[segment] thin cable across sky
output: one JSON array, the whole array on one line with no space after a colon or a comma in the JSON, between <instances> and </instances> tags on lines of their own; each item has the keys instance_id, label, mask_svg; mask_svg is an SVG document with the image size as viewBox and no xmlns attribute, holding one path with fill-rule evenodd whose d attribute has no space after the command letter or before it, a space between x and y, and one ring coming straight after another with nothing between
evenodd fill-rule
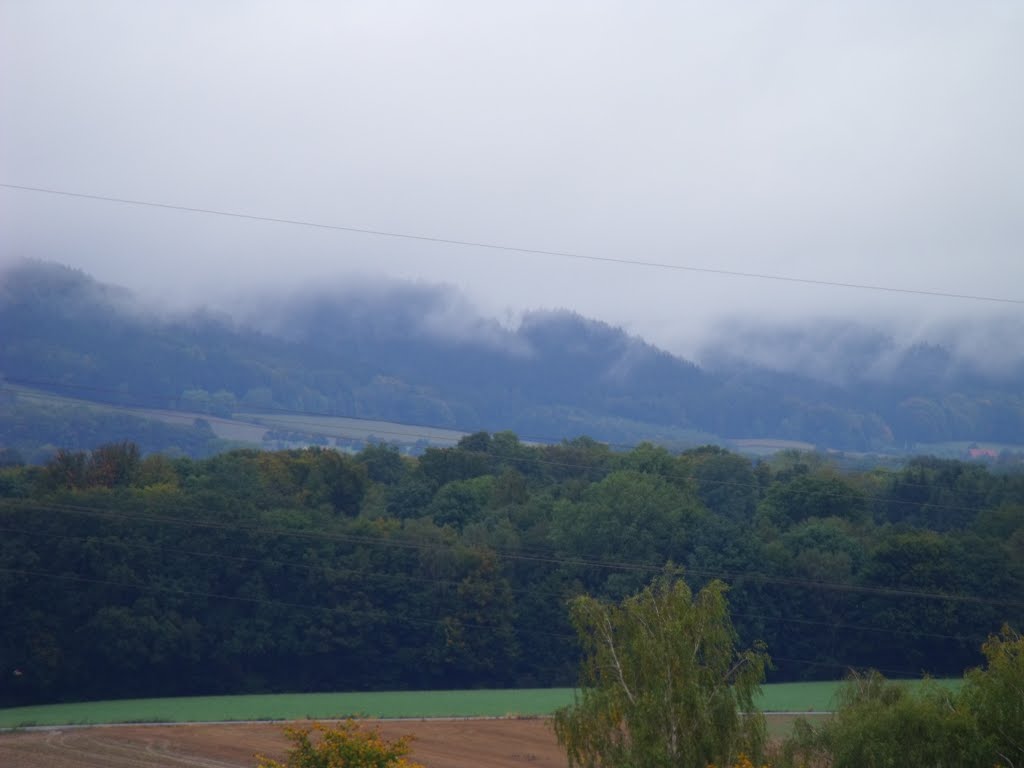
<instances>
[{"instance_id":1,"label":"thin cable across sky","mask_svg":"<svg viewBox=\"0 0 1024 768\"><path fill-rule=\"evenodd\" d=\"M536 255L647 268L710 274L760 280L766 280L868 291L918 295L939 298L1019 305L1024 305L1024 299L957 293L883 285L823 280L796 276L749 272L645 260L637 260L564 251L559 251L467 240L381 230L224 210L69 191L0 182L0 188L58 196L153 208L310 228L465 247L528 255Z\"/></svg>"}]
</instances>

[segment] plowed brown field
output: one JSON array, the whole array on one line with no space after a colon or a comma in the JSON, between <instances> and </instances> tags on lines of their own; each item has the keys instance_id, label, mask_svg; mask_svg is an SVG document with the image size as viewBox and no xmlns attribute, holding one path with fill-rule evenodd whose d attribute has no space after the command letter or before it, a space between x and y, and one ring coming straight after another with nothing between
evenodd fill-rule
<instances>
[{"instance_id":1,"label":"plowed brown field","mask_svg":"<svg viewBox=\"0 0 1024 768\"><path fill-rule=\"evenodd\" d=\"M204 768L255 768L257 753L281 759L288 746L279 723L156 726L124 726L73 728L39 731L0 733L0 765L4 768L181 768L188 765ZM414 735L413 758L429 768L511 768L527 766L534 768L567 768L566 754L558 747L548 719L505 720L387 721L380 723L383 734L390 739L406 734Z\"/></svg>"}]
</instances>

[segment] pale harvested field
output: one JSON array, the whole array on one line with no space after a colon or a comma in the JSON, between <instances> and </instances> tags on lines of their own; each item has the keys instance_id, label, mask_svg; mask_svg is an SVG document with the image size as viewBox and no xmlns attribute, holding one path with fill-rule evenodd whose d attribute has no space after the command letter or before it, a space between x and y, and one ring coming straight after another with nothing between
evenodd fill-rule
<instances>
[{"instance_id":1,"label":"pale harvested field","mask_svg":"<svg viewBox=\"0 0 1024 768\"><path fill-rule=\"evenodd\" d=\"M251 724L95 727L0 733L0 765L4 768L181 768L186 765L207 768L255 768L255 753L281 759L287 747L281 724ZM547 719L505 720L389 721L381 723L382 732L389 738L413 734L413 758L429 768L511 768L527 765L536 768L567 768L565 753L558 747Z\"/></svg>"}]
</instances>

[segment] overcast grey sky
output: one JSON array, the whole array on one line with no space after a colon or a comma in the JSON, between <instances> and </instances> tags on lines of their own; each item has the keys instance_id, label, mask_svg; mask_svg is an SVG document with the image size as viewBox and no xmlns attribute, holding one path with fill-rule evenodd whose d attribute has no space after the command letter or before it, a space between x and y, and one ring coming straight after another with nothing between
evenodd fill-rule
<instances>
[{"instance_id":1,"label":"overcast grey sky","mask_svg":"<svg viewBox=\"0 0 1024 768\"><path fill-rule=\"evenodd\" d=\"M1018 2L476 2L68 2L0 0L0 182L424 235L646 261L1022 299L1024 292L1024 3ZM459 286L483 312L512 321L523 309L565 307L620 325L682 352L721 319L743 313L786 318L835 314L919 323L993 312L992 305L532 256L132 207L0 189L1 258L27 256L56 260L167 300L214 302L255 287L337 283L350 275L396 277Z\"/></svg>"}]
</instances>

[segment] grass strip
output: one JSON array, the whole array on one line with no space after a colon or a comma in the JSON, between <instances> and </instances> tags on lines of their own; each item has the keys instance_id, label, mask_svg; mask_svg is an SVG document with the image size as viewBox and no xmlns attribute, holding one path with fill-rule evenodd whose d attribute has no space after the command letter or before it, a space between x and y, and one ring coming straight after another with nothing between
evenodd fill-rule
<instances>
[{"instance_id":1,"label":"grass strip","mask_svg":"<svg viewBox=\"0 0 1024 768\"><path fill-rule=\"evenodd\" d=\"M549 714L572 700L572 689L552 689L330 693L279 694L142 699L70 703L0 709L0 729L33 725L94 724L144 722L202 722L248 720L330 719L357 716L381 718L536 716Z\"/></svg>"},{"instance_id":2,"label":"grass strip","mask_svg":"<svg viewBox=\"0 0 1024 768\"><path fill-rule=\"evenodd\" d=\"M544 716L573 701L573 688L543 689L274 694L140 699L69 703L0 709L0 728L57 725L156 722L203 722L257 720L331 719L349 717L396 718ZM776 712L819 713L831 711L839 682L810 682L765 685L758 703L762 710ZM961 680L940 680L940 684L957 687ZM916 685L919 681L909 681L907 685Z\"/></svg>"}]
</instances>

